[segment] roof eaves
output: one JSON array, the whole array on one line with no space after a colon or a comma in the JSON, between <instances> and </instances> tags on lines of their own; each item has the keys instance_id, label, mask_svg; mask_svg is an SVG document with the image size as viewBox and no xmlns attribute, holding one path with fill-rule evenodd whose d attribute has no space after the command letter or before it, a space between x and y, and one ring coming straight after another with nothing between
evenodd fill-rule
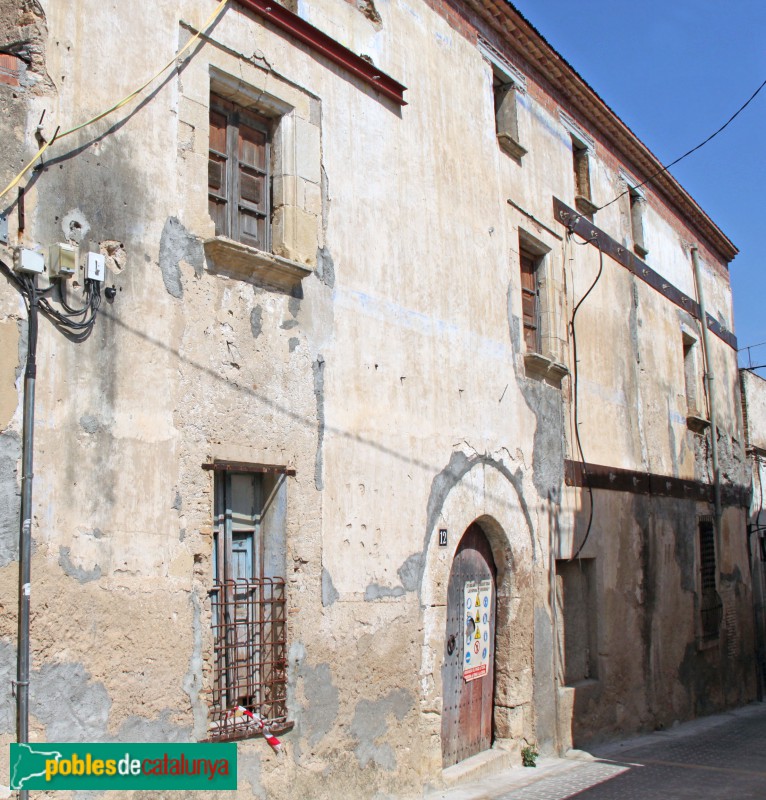
<instances>
[{"instance_id":1,"label":"roof eaves","mask_svg":"<svg viewBox=\"0 0 766 800\"><path fill-rule=\"evenodd\" d=\"M465 0L468 6L478 13L505 41L552 83L558 83L571 100L573 105L586 120L592 121L602 135L643 173L644 177L653 175L663 168L663 164L617 115L589 84L521 13L509 0ZM652 183L670 203L705 239L708 244L728 262L738 254L739 250L673 176L666 171L652 179Z\"/></svg>"}]
</instances>

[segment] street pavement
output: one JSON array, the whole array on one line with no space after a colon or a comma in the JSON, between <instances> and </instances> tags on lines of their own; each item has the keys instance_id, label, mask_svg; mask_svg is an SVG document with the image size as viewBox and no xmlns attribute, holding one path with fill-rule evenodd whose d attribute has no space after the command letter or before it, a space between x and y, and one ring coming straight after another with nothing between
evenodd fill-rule
<instances>
[{"instance_id":1,"label":"street pavement","mask_svg":"<svg viewBox=\"0 0 766 800\"><path fill-rule=\"evenodd\" d=\"M540 758L536 768L519 767L447 790L438 791L425 795L430 800L564 800L569 797L581 800L766 800L766 703L754 703L744 708L678 725L668 730L570 753L568 758Z\"/></svg>"}]
</instances>

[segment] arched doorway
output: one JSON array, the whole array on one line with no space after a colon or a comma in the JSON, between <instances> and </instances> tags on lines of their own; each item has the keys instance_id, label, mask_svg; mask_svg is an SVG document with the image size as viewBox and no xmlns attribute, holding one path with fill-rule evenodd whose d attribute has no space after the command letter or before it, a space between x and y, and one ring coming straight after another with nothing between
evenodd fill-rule
<instances>
[{"instance_id":1,"label":"arched doorway","mask_svg":"<svg viewBox=\"0 0 766 800\"><path fill-rule=\"evenodd\" d=\"M457 548L450 573L447 597L447 615L442 672L443 698L441 735L442 741L443 766L447 767L490 748L492 743L493 726L496 586L496 569L490 545L480 526L474 522L465 532Z\"/></svg>"}]
</instances>

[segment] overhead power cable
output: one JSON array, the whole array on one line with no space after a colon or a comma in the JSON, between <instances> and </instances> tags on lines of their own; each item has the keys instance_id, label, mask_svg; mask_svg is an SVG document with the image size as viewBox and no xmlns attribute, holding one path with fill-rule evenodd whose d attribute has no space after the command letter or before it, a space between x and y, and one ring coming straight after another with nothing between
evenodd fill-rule
<instances>
[{"instance_id":1,"label":"overhead power cable","mask_svg":"<svg viewBox=\"0 0 766 800\"><path fill-rule=\"evenodd\" d=\"M127 95L121 100L110 107L84 122L60 133L58 128L51 139L44 143L30 160L0 193L0 199L16 186L27 172L53 143L86 127L109 115L127 104L143 91L178 59L202 34L211 24L229 0L221 0L217 6L200 28L172 58L139 87Z\"/></svg>"},{"instance_id":2,"label":"overhead power cable","mask_svg":"<svg viewBox=\"0 0 766 800\"><path fill-rule=\"evenodd\" d=\"M602 210L618 200L632 190L640 188L644 186L669 169L684 159L704 146L719 134L750 104L766 85L765 79L747 100L726 122L713 133L701 142L670 163L664 166L658 171L641 183L635 186L630 187L605 204L595 209L598 211Z\"/></svg>"}]
</instances>

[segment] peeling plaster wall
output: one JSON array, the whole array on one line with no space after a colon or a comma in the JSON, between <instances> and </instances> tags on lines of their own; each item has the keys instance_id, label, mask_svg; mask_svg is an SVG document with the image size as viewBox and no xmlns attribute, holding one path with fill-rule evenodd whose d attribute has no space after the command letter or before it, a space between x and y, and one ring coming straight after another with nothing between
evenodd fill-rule
<instances>
[{"instance_id":1,"label":"peeling plaster wall","mask_svg":"<svg viewBox=\"0 0 766 800\"><path fill-rule=\"evenodd\" d=\"M25 231L11 208L10 232L27 247L68 240L104 254L115 301L103 303L93 335L81 343L68 340L43 319L39 347L33 531L33 735L41 739L194 740L205 738L212 662L211 614L213 478L201 465L215 459L290 466L285 513L288 608L288 707L294 727L279 758L259 738L240 744L240 797L407 797L442 781L440 736L446 592L452 559L464 530L477 519L490 542L498 571L495 744L514 758L525 741L554 753L576 740L629 732L743 702L753 696L747 656L749 584L739 510L727 510L720 566L727 627L718 649L696 650L693 622L697 597L694 505L599 492L586 555L597 559L599 677L584 687L563 687L554 560L571 555L587 527L588 494L563 487L564 458L577 458L575 423L588 461L685 478L709 478L708 441L687 429L681 336L695 321L611 261L577 318L579 419L575 420L571 313L601 266L596 247L575 247L553 215L551 197L573 201L570 139L559 118L556 91L528 71L528 91L519 100L519 131L528 150L522 162L510 159L496 145L489 67L462 26L426 3L293 3L298 14L410 86L404 109L232 5L205 39L138 102L57 144L27 185ZM0 17L13 23L2 35L25 60L18 88L0 84L2 182L36 148L35 129L44 109L43 136L73 126L128 93L148 70L173 54L211 11L201 0L152 7L151 19L90 0L69 3L0 0ZM287 288L214 262L203 242L215 235L206 193L210 90L256 105L275 117L275 250L311 271L298 285ZM0 677L14 666L21 410L20 366L26 351L25 307L10 282L0 283L0 609ZM557 378L529 369L521 333L519 234L538 240L545 255L545 349L563 368ZM653 268L693 296L688 231L649 189L646 234ZM744 481L743 433L735 395L736 360L729 347L713 338L725 479ZM711 313L731 324L731 297L724 264L701 244L704 288ZM606 200L617 188L619 161L598 139L591 165L594 199ZM597 214L597 224L620 241L630 242L618 204ZM0 705L0 734L12 736L13 716L6 697ZM715 690L711 676L724 666L732 680ZM436 544L440 527L448 530L448 546Z\"/></svg>"}]
</instances>

